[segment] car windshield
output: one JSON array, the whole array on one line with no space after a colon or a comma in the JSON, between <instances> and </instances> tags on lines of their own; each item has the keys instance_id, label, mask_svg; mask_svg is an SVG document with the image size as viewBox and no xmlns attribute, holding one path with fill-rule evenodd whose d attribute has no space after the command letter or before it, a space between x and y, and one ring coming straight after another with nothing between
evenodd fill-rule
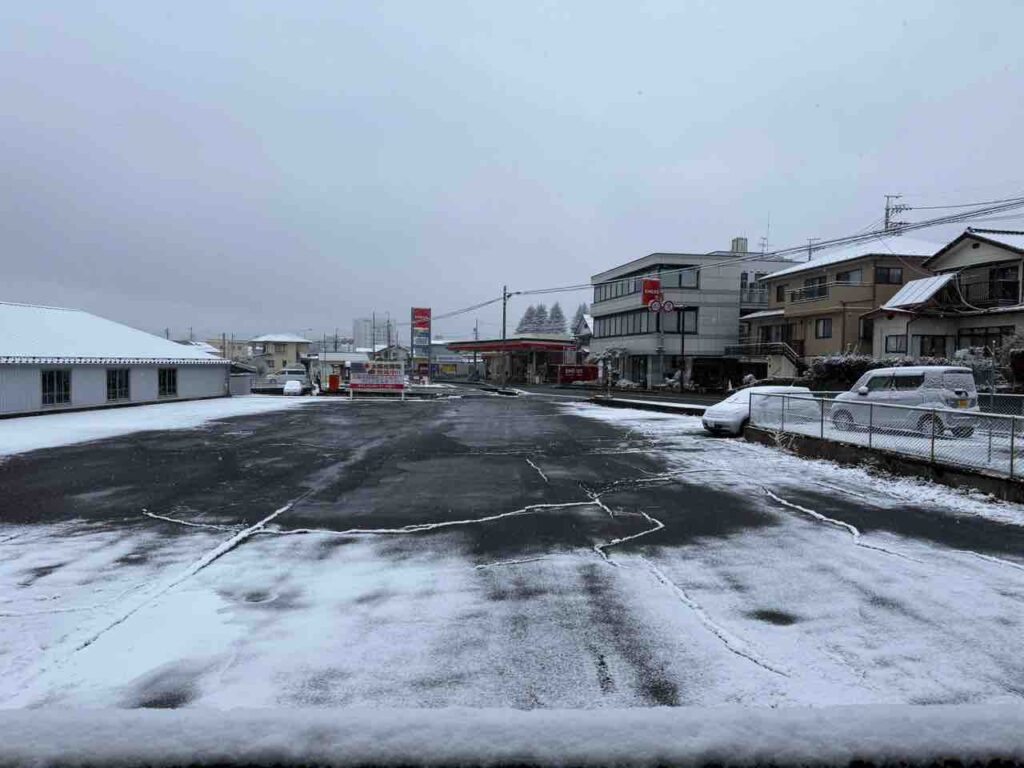
<instances>
[{"instance_id":1,"label":"car windshield","mask_svg":"<svg viewBox=\"0 0 1024 768\"><path fill-rule=\"evenodd\" d=\"M6 0L0 13L0 766L622 767L1024 765L1024 0L781 0L300 0Z\"/></svg>"}]
</instances>

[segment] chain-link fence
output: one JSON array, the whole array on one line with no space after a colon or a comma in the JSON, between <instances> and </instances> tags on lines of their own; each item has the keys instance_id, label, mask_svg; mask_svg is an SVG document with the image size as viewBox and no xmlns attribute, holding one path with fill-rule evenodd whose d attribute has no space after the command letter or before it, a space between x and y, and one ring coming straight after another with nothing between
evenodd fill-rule
<instances>
[{"instance_id":1,"label":"chain-link fence","mask_svg":"<svg viewBox=\"0 0 1024 768\"><path fill-rule=\"evenodd\" d=\"M911 406L886 403L883 398L869 399L850 393L805 393L785 394L751 393L749 425L784 434L800 434L922 458L935 463L986 470L1009 477L1024 474L1024 467L1020 466L1021 449L1024 444L1024 418L1019 417L1024 400L1021 396L995 395L991 404L985 402L989 396L981 394L979 408L950 408ZM987 411L986 405L1005 412Z\"/></svg>"}]
</instances>

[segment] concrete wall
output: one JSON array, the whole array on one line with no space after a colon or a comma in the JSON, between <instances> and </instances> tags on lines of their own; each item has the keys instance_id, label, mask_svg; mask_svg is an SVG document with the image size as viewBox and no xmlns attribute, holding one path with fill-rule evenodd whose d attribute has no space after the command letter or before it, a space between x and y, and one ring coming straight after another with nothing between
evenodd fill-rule
<instances>
[{"instance_id":1,"label":"concrete wall","mask_svg":"<svg viewBox=\"0 0 1024 768\"><path fill-rule=\"evenodd\" d=\"M225 365L186 365L168 366L177 368L178 395L172 398L158 397L158 365L111 366L103 365L44 366L36 365L0 365L0 414L44 412L172 400L184 400L227 395L227 373ZM41 370L54 368L71 369L71 403L66 405L42 406ZM107 402L106 370L119 367L129 367L130 401Z\"/></svg>"}]
</instances>

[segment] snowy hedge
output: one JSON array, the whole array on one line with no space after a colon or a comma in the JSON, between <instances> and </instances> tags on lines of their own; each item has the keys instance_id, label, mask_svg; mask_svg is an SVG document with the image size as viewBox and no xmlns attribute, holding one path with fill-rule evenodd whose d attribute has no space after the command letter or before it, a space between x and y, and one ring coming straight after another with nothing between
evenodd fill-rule
<instances>
[{"instance_id":1,"label":"snowy hedge","mask_svg":"<svg viewBox=\"0 0 1024 768\"><path fill-rule=\"evenodd\" d=\"M820 390L838 390L849 389L865 372L879 368L927 365L962 365L946 358L924 357L910 358L906 357L877 359L866 355L844 355L819 358L812 361L804 376L810 388Z\"/></svg>"}]
</instances>

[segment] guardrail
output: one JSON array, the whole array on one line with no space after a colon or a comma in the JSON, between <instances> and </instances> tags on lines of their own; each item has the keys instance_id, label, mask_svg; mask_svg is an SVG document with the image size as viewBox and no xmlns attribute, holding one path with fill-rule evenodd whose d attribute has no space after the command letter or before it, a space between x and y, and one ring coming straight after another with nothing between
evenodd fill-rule
<instances>
[{"instance_id":1,"label":"guardrail","mask_svg":"<svg viewBox=\"0 0 1024 768\"><path fill-rule=\"evenodd\" d=\"M766 430L785 434L803 435L897 453L925 459L932 463L983 470L1011 478L1022 475L1018 442L1024 439L1024 421L1021 417L964 408L895 405L869 400L838 399L832 393L782 394L752 393L750 400L749 425Z\"/></svg>"}]
</instances>

